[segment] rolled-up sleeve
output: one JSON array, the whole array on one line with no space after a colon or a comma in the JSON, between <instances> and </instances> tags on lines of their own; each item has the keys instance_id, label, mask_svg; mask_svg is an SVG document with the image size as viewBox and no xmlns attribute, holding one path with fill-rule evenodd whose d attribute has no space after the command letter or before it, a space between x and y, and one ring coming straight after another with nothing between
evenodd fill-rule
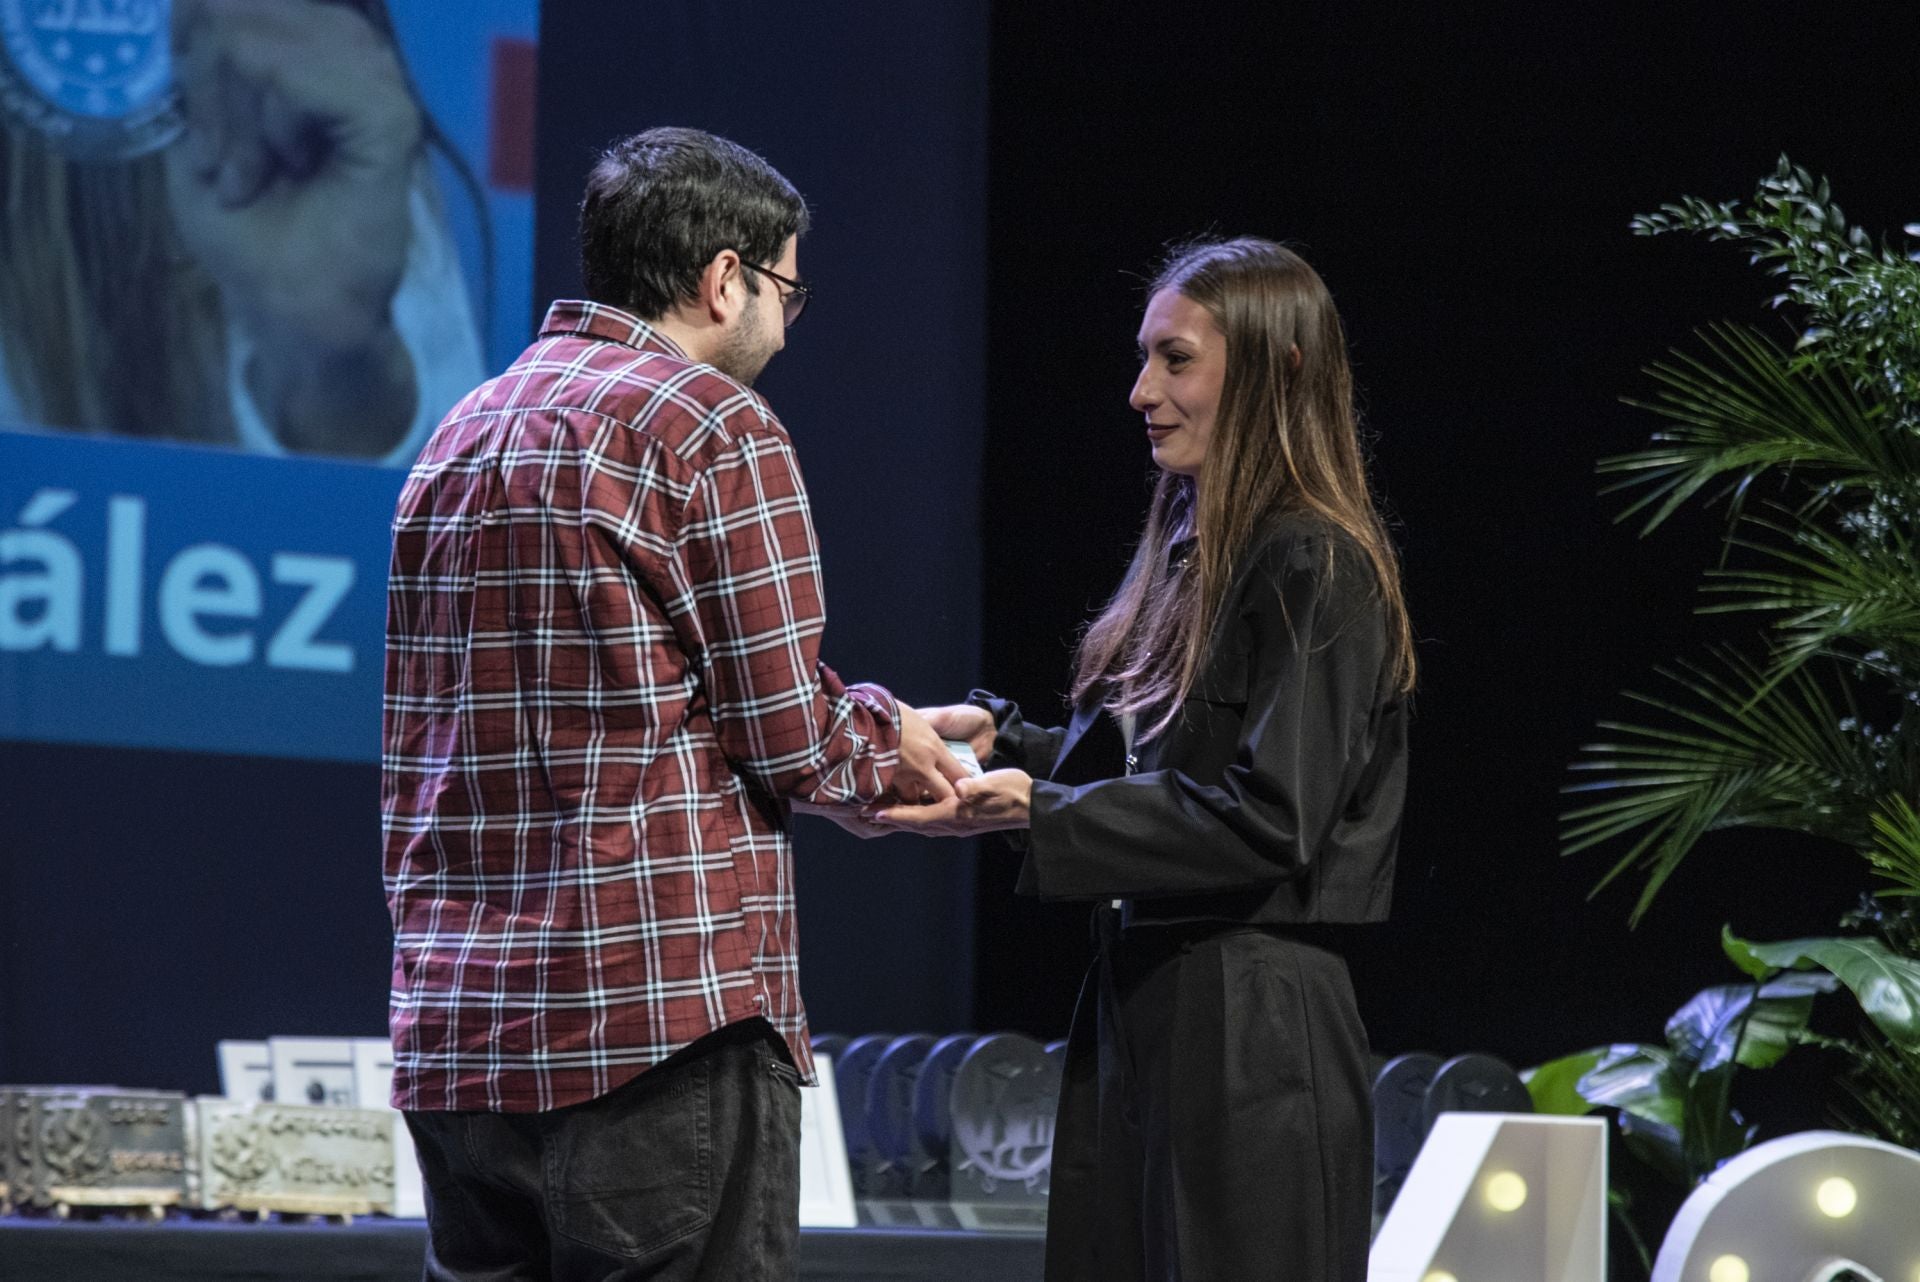
<instances>
[{"instance_id":1,"label":"rolled-up sleeve","mask_svg":"<svg viewBox=\"0 0 1920 1282\"><path fill-rule=\"evenodd\" d=\"M681 579L691 588L711 713L722 751L744 775L773 795L822 804L859 804L876 800L889 788L898 759L900 714L892 696L879 686L846 685L818 656L825 621L818 545L796 457L782 431L770 429L742 433L694 479L676 551Z\"/></svg>"}]
</instances>

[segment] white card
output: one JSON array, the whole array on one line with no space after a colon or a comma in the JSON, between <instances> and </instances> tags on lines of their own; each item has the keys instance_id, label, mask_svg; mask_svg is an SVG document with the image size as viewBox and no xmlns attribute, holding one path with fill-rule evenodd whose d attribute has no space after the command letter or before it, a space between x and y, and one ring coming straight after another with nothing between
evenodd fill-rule
<instances>
[{"instance_id":1,"label":"white card","mask_svg":"<svg viewBox=\"0 0 1920 1282\"><path fill-rule=\"evenodd\" d=\"M272 1068L275 1102L285 1104L353 1107L356 1098L354 1064L353 1038L268 1038Z\"/></svg>"},{"instance_id":2,"label":"white card","mask_svg":"<svg viewBox=\"0 0 1920 1282\"><path fill-rule=\"evenodd\" d=\"M819 1085L801 1088L800 1187L799 1223L805 1228L852 1228L858 1225L850 1168L839 1109L831 1057L817 1052L814 1057Z\"/></svg>"},{"instance_id":3,"label":"white card","mask_svg":"<svg viewBox=\"0 0 1920 1282\"><path fill-rule=\"evenodd\" d=\"M271 1060L267 1041L221 1040L216 1046L222 1093L227 1099L257 1101L273 1099L273 1080Z\"/></svg>"},{"instance_id":4,"label":"white card","mask_svg":"<svg viewBox=\"0 0 1920 1282\"><path fill-rule=\"evenodd\" d=\"M946 747L967 771L969 776L977 777L983 774L983 768L975 752L967 741L947 739L943 741Z\"/></svg>"},{"instance_id":5,"label":"white card","mask_svg":"<svg viewBox=\"0 0 1920 1282\"><path fill-rule=\"evenodd\" d=\"M390 1107L392 1080L394 1068L391 1044L387 1038L352 1038L350 1049L354 1083L353 1106L365 1109L385 1109Z\"/></svg>"},{"instance_id":6,"label":"white card","mask_svg":"<svg viewBox=\"0 0 1920 1282\"><path fill-rule=\"evenodd\" d=\"M391 1114L394 1140L394 1201L392 1213L395 1218L424 1219L426 1214L423 1184L412 1136L401 1113L390 1105L394 1067L391 1043L387 1038L358 1038L352 1044L356 1107L384 1110Z\"/></svg>"}]
</instances>

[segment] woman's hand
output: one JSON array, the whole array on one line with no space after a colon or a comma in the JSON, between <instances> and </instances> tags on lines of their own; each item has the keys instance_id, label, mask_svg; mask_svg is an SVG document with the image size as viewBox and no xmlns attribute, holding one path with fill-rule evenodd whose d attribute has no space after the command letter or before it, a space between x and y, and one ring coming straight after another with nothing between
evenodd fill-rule
<instances>
[{"instance_id":1,"label":"woman's hand","mask_svg":"<svg viewBox=\"0 0 1920 1282\"><path fill-rule=\"evenodd\" d=\"M871 822L884 828L933 836L970 836L985 832L1026 828L1029 824L1033 780L1025 771L1004 768L954 783L954 797L929 806L892 805L871 814Z\"/></svg>"}]
</instances>

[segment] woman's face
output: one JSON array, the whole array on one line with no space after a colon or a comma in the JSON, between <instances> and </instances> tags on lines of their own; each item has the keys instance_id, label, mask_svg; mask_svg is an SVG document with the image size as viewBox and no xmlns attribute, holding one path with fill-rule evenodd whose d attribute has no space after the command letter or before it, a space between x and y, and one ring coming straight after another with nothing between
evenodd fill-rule
<instances>
[{"instance_id":1,"label":"woman's face","mask_svg":"<svg viewBox=\"0 0 1920 1282\"><path fill-rule=\"evenodd\" d=\"M1156 292L1149 301L1138 336L1142 365L1128 402L1145 417L1154 463L1164 470L1187 476L1198 476L1213 432L1226 368L1226 340L1207 310L1172 287Z\"/></svg>"}]
</instances>

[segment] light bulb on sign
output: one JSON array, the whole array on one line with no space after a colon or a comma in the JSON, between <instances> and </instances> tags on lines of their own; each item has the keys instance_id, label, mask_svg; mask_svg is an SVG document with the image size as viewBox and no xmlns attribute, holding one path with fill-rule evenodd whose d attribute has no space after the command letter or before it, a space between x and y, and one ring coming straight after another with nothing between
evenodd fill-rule
<instances>
[{"instance_id":1,"label":"light bulb on sign","mask_svg":"<svg viewBox=\"0 0 1920 1282\"><path fill-rule=\"evenodd\" d=\"M1844 1218L1852 1213L1858 1202L1857 1190L1851 1181L1841 1177L1833 1177L1822 1182L1816 1190L1815 1197L1816 1204L1823 1213L1832 1218Z\"/></svg>"},{"instance_id":2,"label":"light bulb on sign","mask_svg":"<svg viewBox=\"0 0 1920 1282\"><path fill-rule=\"evenodd\" d=\"M1421 1282L1459 1282L1454 1274L1441 1270L1435 1270L1425 1275Z\"/></svg>"},{"instance_id":3,"label":"light bulb on sign","mask_svg":"<svg viewBox=\"0 0 1920 1282\"><path fill-rule=\"evenodd\" d=\"M1518 1210L1527 1201L1528 1191L1525 1180L1515 1172L1505 1171L1494 1174L1488 1179L1485 1189L1486 1200L1493 1209L1503 1212L1512 1212Z\"/></svg>"},{"instance_id":4,"label":"light bulb on sign","mask_svg":"<svg viewBox=\"0 0 1920 1282\"><path fill-rule=\"evenodd\" d=\"M1736 1255L1729 1254L1720 1256L1711 1263L1708 1273L1708 1282L1750 1282L1750 1269L1744 1259Z\"/></svg>"}]
</instances>

